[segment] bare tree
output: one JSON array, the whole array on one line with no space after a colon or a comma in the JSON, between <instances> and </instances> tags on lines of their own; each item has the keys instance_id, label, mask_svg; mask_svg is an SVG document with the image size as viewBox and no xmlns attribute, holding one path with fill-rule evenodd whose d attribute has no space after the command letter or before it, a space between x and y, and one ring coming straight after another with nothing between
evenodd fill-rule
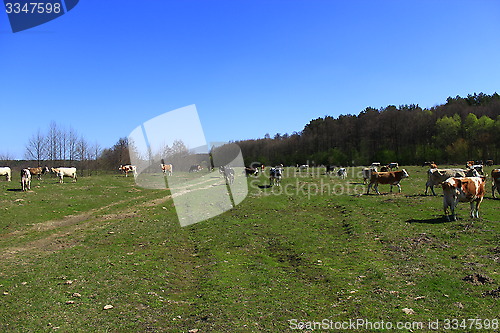
<instances>
[{"instance_id":1,"label":"bare tree","mask_svg":"<svg viewBox=\"0 0 500 333\"><path fill-rule=\"evenodd\" d=\"M26 150L25 155L27 159L32 160L37 160L37 166L40 166L42 160L46 159L47 153L47 142L45 136L41 132L39 128L37 133L32 136L29 140L26 146Z\"/></svg>"},{"instance_id":2,"label":"bare tree","mask_svg":"<svg viewBox=\"0 0 500 333\"><path fill-rule=\"evenodd\" d=\"M13 156L8 152L2 152L4 153L0 153L0 161L9 161L14 160Z\"/></svg>"},{"instance_id":3,"label":"bare tree","mask_svg":"<svg viewBox=\"0 0 500 333\"><path fill-rule=\"evenodd\" d=\"M60 136L59 134L60 132L57 125L54 121L52 121L49 126L48 134L47 135L46 140L48 155L48 159L54 162L61 159L59 154L58 153L58 147L60 144Z\"/></svg>"},{"instance_id":4,"label":"bare tree","mask_svg":"<svg viewBox=\"0 0 500 333\"><path fill-rule=\"evenodd\" d=\"M77 151L78 135L76 131L71 127L70 127L68 135L68 142L69 158L70 164L75 160L76 160Z\"/></svg>"}]
</instances>

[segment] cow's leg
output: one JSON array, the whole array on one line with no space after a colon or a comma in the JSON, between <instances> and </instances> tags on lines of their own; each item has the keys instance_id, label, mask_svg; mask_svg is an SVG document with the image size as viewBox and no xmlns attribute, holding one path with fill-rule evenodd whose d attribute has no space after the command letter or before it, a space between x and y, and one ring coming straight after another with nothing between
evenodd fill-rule
<instances>
[{"instance_id":1,"label":"cow's leg","mask_svg":"<svg viewBox=\"0 0 500 333\"><path fill-rule=\"evenodd\" d=\"M447 221L455 220L454 205L454 203L447 200L446 196L443 197L443 202L444 214ZM449 207L449 211L448 209Z\"/></svg>"},{"instance_id":2,"label":"cow's leg","mask_svg":"<svg viewBox=\"0 0 500 333\"><path fill-rule=\"evenodd\" d=\"M429 187L430 188L433 195L436 196L436 194L434 190L434 186L429 182L427 182L426 185L425 193L423 194L427 195L428 191Z\"/></svg>"},{"instance_id":3,"label":"cow's leg","mask_svg":"<svg viewBox=\"0 0 500 333\"><path fill-rule=\"evenodd\" d=\"M378 183L376 183L374 187L374 188L376 192L376 193L380 195L380 193L378 189Z\"/></svg>"},{"instance_id":4,"label":"cow's leg","mask_svg":"<svg viewBox=\"0 0 500 333\"><path fill-rule=\"evenodd\" d=\"M443 205L444 215L447 221L450 221L450 218L448 214L448 203L445 197L443 200Z\"/></svg>"},{"instance_id":5,"label":"cow's leg","mask_svg":"<svg viewBox=\"0 0 500 333\"><path fill-rule=\"evenodd\" d=\"M475 218L475 208L474 206L475 202L473 201L471 202L470 203L470 212L471 218Z\"/></svg>"},{"instance_id":6,"label":"cow's leg","mask_svg":"<svg viewBox=\"0 0 500 333\"><path fill-rule=\"evenodd\" d=\"M496 198L495 194L496 186L495 180L492 185L492 194L493 198ZM499 190L499 195L500 193L500 188Z\"/></svg>"},{"instance_id":7,"label":"cow's leg","mask_svg":"<svg viewBox=\"0 0 500 333\"><path fill-rule=\"evenodd\" d=\"M455 212L455 209L458 203L458 198L454 200L451 205L451 210L452 220L454 221L458 220L457 219Z\"/></svg>"},{"instance_id":8,"label":"cow's leg","mask_svg":"<svg viewBox=\"0 0 500 333\"><path fill-rule=\"evenodd\" d=\"M482 201L482 198L479 198L476 202L475 210L476 212L476 218L479 218L479 208Z\"/></svg>"},{"instance_id":9,"label":"cow's leg","mask_svg":"<svg viewBox=\"0 0 500 333\"><path fill-rule=\"evenodd\" d=\"M436 196L436 194L434 190L434 186L431 186L431 190L434 196Z\"/></svg>"}]
</instances>

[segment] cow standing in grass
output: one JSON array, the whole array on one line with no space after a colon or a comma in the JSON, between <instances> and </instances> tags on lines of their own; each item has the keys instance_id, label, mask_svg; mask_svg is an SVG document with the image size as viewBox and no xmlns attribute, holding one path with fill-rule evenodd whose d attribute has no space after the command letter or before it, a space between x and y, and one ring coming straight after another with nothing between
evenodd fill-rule
<instances>
[{"instance_id":1,"label":"cow standing in grass","mask_svg":"<svg viewBox=\"0 0 500 333\"><path fill-rule=\"evenodd\" d=\"M48 167L39 167L35 168L28 168L28 169L30 172L31 176L35 176L36 175L38 180L41 180L41 177L43 174L50 173L50 171Z\"/></svg>"},{"instance_id":2,"label":"cow standing in grass","mask_svg":"<svg viewBox=\"0 0 500 333\"><path fill-rule=\"evenodd\" d=\"M270 169L270 186L277 185L275 186L280 186L281 181L282 177L282 169L278 167L274 167Z\"/></svg>"},{"instance_id":3,"label":"cow standing in grass","mask_svg":"<svg viewBox=\"0 0 500 333\"><path fill-rule=\"evenodd\" d=\"M325 174L328 175L334 172L335 170L335 166L331 165L327 165L326 167L326 171Z\"/></svg>"},{"instance_id":4,"label":"cow standing in grass","mask_svg":"<svg viewBox=\"0 0 500 333\"><path fill-rule=\"evenodd\" d=\"M372 186L375 185L374 188L377 194L381 194L378 190L378 184L390 184L390 192L392 192L392 188L394 185L398 186L399 192L400 194L401 190L400 181L404 178L410 177L409 176L405 169L399 171L381 172L373 172L371 175L370 182L367 189L367 194L369 194L369 191Z\"/></svg>"},{"instance_id":5,"label":"cow standing in grass","mask_svg":"<svg viewBox=\"0 0 500 333\"><path fill-rule=\"evenodd\" d=\"M64 176L69 177L73 179L73 183L77 181L77 169L74 167L60 167L58 168L51 168L51 171L56 174L59 179L59 183L63 183L63 180Z\"/></svg>"},{"instance_id":6,"label":"cow standing in grass","mask_svg":"<svg viewBox=\"0 0 500 333\"><path fill-rule=\"evenodd\" d=\"M398 163L394 162L393 163L389 163L387 166L389 169L390 170L392 171L394 169L398 169L399 167Z\"/></svg>"},{"instance_id":7,"label":"cow standing in grass","mask_svg":"<svg viewBox=\"0 0 500 333\"><path fill-rule=\"evenodd\" d=\"M0 167L0 176L4 176L6 177L6 181L11 181L11 168L9 167Z\"/></svg>"},{"instance_id":8,"label":"cow standing in grass","mask_svg":"<svg viewBox=\"0 0 500 333\"><path fill-rule=\"evenodd\" d=\"M485 190L485 177L460 177L458 178L452 177L443 182L442 185L444 195L443 198L443 206L445 217L449 222L451 217L452 220L456 220L455 208L459 202L470 202L470 214L472 218L479 218L479 208L484 196ZM448 213L448 208L450 208L450 215Z\"/></svg>"},{"instance_id":9,"label":"cow standing in grass","mask_svg":"<svg viewBox=\"0 0 500 333\"><path fill-rule=\"evenodd\" d=\"M495 190L500 194L500 169L495 169L491 172L492 182L492 193L494 199L495 197Z\"/></svg>"},{"instance_id":10,"label":"cow standing in grass","mask_svg":"<svg viewBox=\"0 0 500 333\"><path fill-rule=\"evenodd\" d=\"M368 168L363 168L362 171L363 180L363 184L366 184L369 179L371 178L371 174L374 172L377 172L377 168L375 167L370 167Z\"/></svg>"},{"instance_id":11,"label":"cow standing in grass","mask_svg":"<svg viewBox=\"0 0 500 333\"><path fill-rule=\"evenodd\" d=\"M130 165L124 165L126 166L120 165L119 170L125 173L125 176L128 177L128 173L131 172L133 173L134 177L137 175L136 166Z\"/></svg>"},{"instance_id":12,"label":"cow standing in grass","mask_svg":"<svg viewBox=\"0 0 500 333\"><path fill-rule=\"evenodd\" d=\"M22 169L21 172L21 183L22 191L25 191L30 190L31 180L31 174L29 169Z\"/></svg>"},{"instance_id":13,"label":"cow standing in grass","mask_svg":"<svg viewBox=\"0 0 500 333\"><path fill-rule=\"evenodd\" d=\"M250 167L245 167L244 172L246 176L252 175L257 176L258 176L259 172L259 169Z\"/></svg>"},{"instance_id":14,"label":"cow standing in grass","mask_svg":"<svg viewBox=\"0 0 500 333\"><path fill-rule=\"evenodd\" d=\"M220 166L219 169L219 173L222 174L226 182L226 183L230 185L234 183L235 174L234 169L229 166Z\"/></svg>"},{"instance_id":15,"label":"cow standing in grass","mask_svg":"<svg viewBox=\"0 0 500 333\"><path fill-rule=\"evenodd\" d=\"M345 179L347 176L347 172L346 168L342 168L344 167L338 169L337 174L341 179Z\"/></svg>"},{"instance_id":16,"label":"cow standing in grass","mask_svg":"<svg viewBox=\"0 0 500 333\"><path fill-rule=\"evenodd\" d=\"M434 169L428 169L428 179L426 183L425 195L427 195L429 187L435 197L436 194L434 190L434 186L440 185L442 182L451 177L478 177L481 175L474 169L465 170L463 169Z\"/></svg>"},{"instance_id":17,"label":"cow standing in grass","mask_svg":"<svg viewBox=\"0 0 500 333\"><path fill-rule=\"evenodd\" d=\"M164 175L172 176L173 172L173 165L171 164L163 164L163 163L159 166L161 166L162 171Z\"/></svg>"}]
</instances>

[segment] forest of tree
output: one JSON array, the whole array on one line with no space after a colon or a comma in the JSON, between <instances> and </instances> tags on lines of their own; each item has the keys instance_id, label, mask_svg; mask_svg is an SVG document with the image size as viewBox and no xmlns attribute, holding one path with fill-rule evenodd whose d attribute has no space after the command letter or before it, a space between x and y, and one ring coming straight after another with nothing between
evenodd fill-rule
<instances>
[{"instance_id":1,"label":"forest of tree","mask_svg":"<svg viewBox=\"0 0 500 333\"><path fill-rule=\"evenodd\" d=\"M467 160L485 160L492 159L496 161L500 160L500 96L496 93L489 95L481 93L463 97L448 98L446 103L427 109L423 109L417 105L404 105L397 107L392 105L379 109L368 107L357 115L341 115L336 118L328 116L310 121L301 132L295 132L291 134L277 134L272 138L268 134L262 139L247 140L235 142L240 146L247 165L257 162L267 165L283 164L292 165L308 163L314 165L367 165L374 161L383 163L398 162L405 165L420 164L424 161L432 160L439 164L457 163L462 164Z\"/></svg>"}]
</instances>

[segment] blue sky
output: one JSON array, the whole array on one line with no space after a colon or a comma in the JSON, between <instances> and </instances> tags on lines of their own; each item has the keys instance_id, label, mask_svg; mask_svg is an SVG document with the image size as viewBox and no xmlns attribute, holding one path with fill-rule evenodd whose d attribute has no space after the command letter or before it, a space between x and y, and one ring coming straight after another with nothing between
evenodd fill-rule
<instances>
[{"instance_id":1,"label":"blue sky","mask_svg":"<svg viewBox=\"0 0 500 333\"><path fill-rule=\"evenodd\" d=\"M328 115L357 114L368 106L379 108L389 105L413 104L428 107L444 103L447 97L478 92L489 94L500 91L500 1L420 1L248 0L141 0L83 0L65 15L45 24L22 32L12 33L5 11L0 11L0 111L2 115L0 138L0 155L7 154L15 158L23 158L27 140L39 129L44 132L52 120L62 127L72 127L91 143L97 142L103 147L110 147L142 123L168 111L195 104L208 142L258 138L269 134L298 132L312 119Z\"/></svg>"}]
</instances>

